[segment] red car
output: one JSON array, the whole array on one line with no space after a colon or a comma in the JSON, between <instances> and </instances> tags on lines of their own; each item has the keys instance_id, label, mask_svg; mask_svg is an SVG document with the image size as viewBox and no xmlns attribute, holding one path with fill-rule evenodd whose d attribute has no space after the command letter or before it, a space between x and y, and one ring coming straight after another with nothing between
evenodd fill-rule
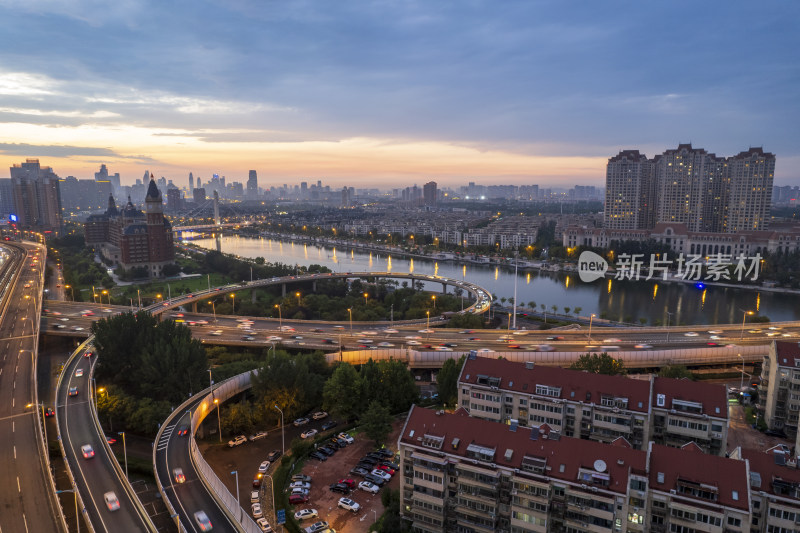
<instances>
[{"instance_id":1,"label":"red car","mask_svg":"<svg viewBox=\"0 0 800 533\"><path fill-rule=\"evenodd\" d=\"M353 479L347 478L343 479L339 479L338 483L347 485L351 490L354 490L356 486L356 482Z\"/></svg>"},{"instance_id":2,"label":"red car","mask_svg":"<svg viewBox=\"0 0 800 533\"><path fill-rule=\"evenodd\" d=\"M386 472L390 475L394 475L395 474L395 470L390 467L383 465L379 465L375 468Z\"/></svg>"},{"instance_id":3,"label":"red car","mask_svg":"<svg viewBox=\"0 0 800 533\"><path fill-rule=\"evenodd\" d=\"M85 352L84 351L83 357L88 358L90 358L93 354L93 352L89 351Z\"/></svg>"},{"instance_id":4,"label":"red car","mask_svg":"<svg viewBox=\"0 0 800 533\"><path fill-rule=\"evenodd\" d=\"M45 417L50 417L54 416L55 412L54 412L53 408L49 407L45 409Z\"/></svg>"},{"instance_id":5,"label":"red car","mask_svg":"<svg viewBox=\"0 0 800 533\"><path fill-rule=\"evenodd\" d=\"M310 498L306 495L300 494L293 494L289 496L289 503L294 504L299 504L306 503L309 499Z\"/></svg>"}]
</instances>

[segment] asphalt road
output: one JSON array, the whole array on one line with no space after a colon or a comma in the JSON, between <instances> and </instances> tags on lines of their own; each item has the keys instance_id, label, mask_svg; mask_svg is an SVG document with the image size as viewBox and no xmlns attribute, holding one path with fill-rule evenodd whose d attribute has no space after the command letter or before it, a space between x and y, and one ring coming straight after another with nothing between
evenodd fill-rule
<instances>
[{"instance_id":1,"label":"asphalt road","mask_svg":"<svg viewBox=\"0 0 800 533\"><path fill-rule=\"evenodd\" d=\"M97 434L90 403L91 399L89 376L96 357L81 357L74 358L72 362L64 367L64 375L60 387L56 390L57 417L67 461L72 471L84 504L84 512L92 524L95 532L136 532L149 531L146 522L139 514L131 497L123 486L112 463L113 459L102 441L103 436ZM103 494L110 491L114 492L120 503L120 508L115 511L108 510ZM94 451L94 456L88 459L84 457L81 447L88 444ZM69 389L74 387L77 391L77 395L69 396ZM82 370L83 376L76 375Z\"/></svg>"},{"instance_id":2,"label":"asphalt road","mask_svg":"<svg viewBox=\"0 0 800 533\"><path fill-rule=\"evenodd\" d=\"M178 435L178 428L190 426L188 412L174 418L164 429L156 446L155 471L167 497L173 503L183 525L189 532L201 532L194 518L194 513L201 510L205 512L212 524L214 531L231 532L237 531L236 527L230 522L227 516L217 505L214 499L200 479L190 453L190 435ZM177 482L174 473L175 468L181 468L185 477L185 483ZM196 404L191 404L189 408L193 410L205 395L201 395Z\"/></svg>"},{"instance_id":3,"label":"asphalt road","mask_svg":"<svg viewBox=\"0 0 800 533\"><path fill-rule=\"evenodd\" d=\"M41 271L44 255L41 247L31 244L20 244L27 252L12 251L2 268L0 287L4 296L1 302L2 316L0 320L0 422L0 457L5 458L0 464L0 530L4 533L19 533L59 531L43 449L37 430L42 411L35 405L33 354L36 344L34 328L37 302L41 297ZM4 246L8 251L19 249ZM39 258L34 264L34 257L38 253Z\"/></svg>"}]
</instances>

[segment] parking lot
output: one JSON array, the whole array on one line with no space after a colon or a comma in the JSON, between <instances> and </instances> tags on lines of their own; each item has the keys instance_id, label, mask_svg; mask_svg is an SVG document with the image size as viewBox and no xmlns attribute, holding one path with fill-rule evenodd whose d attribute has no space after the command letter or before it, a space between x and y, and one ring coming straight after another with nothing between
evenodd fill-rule
<instances>
[{"instance_id":1,"label":"parking lot","mask_svg":"<svg viewBox=\"0 0 800 533\"><path fill-rule=\"evenodd\" d=\"M356 533L369 532L377 517L381 516L384 510L381 500L381 492L390 488L396 490L399 486L398 473L374 495L357 489L351 492L347 497L359 503L361 508L357 514L337 507L337 502L344 495L329 491L329 486L341 479L351 478L358 484L362 479L348 474L364 454L375 449L374 442L366 439L363 435L350 431L355 438L354 443L339 450L325 462L307 458L301 472L312 477L310 496L308 503L286 509L287 515L301 509L313 508L319 512L319 518L306 520L300 524L305 527L319 520L326 520L337 532ZM244 509L249 515L251 486L252 480L261 462L265 460L270 450L280 449L280 430L271 430L268 438L233 448L208 442L201 443L200 447L204 457L232 493L236 494L235 479L230 473L235 470L239 473L240 498ZM265 517L273 524L273 512L268 479L261 490L261 501ZM403 420L397 420L393 425L393 430L386 441L386 446L395 451ZM300 428L287 427L287 443L300 433ZM271 467L268 473L273 473L275 467ZM277 490L286 490L281 486Z\"/></svg>"}]
</instances>

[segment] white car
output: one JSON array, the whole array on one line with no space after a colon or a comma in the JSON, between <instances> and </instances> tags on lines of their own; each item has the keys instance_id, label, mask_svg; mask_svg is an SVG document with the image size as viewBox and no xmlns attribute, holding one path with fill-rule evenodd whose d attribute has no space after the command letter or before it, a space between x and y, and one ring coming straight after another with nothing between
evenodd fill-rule
<instances>
[{"instance_id":1,"label":"white car","mask_svg":"<svg viewBox=\"0 0 800 533\"><path fill-rule=\"evenodd\" d=\"M396 346L392 343L386 342L381 342L377 345L380 347L390 348Z\"/></svg>"},{"instance_id":2,"label":"white car","mask_svg":"<svg viewBox=\"0 0 800 533\"><path fill-rule=\"evenodd\" d=\"M254 518L260 518L263 516L263 512L260 503L253 503L252 505L251 503L251 508L252 514Z\"/></svg>"},{"instance_id":3,"label":"white car","mask_svg":"<svg viewBox=\"0 0 800 533\"><path fill-rule=\"evenodd\" d=\"M120 504L118 499L113 491L109 491L104 494L104 499L109 511L115 511L120 508Z\"/></svg>"},{"instance_id":4,"label":"white car","mask_svg":"<svg viewBox=\"0 0 800 533\"><path fill-rule=\"evenodd\" d=\"M412 346L416 345L420 345L422 344L418 341L414 340L409 340L405 343L408 345L412 345Z\"/></svg>"},{"instance_id":5,"label":"white car","mask_svg":"<svg viewBox=\"0 0 800 533\"><path fill-rule=\"evenodd\" d=\"M324 411L321 411L313 413L312 418L315 420L321 420L327 417L328 413Z\"/></svg>"},{"instance_id":6,"label":"white car","mask_svg":"<svg viewBox=\"0 0 800 533\"><path fill-rule=\"evenodd\" d=\"M283 340L283 338L278 336L269 336L267 339L267 341L272 342L279 342Z\"/></svg>"},{"instance_id":7,"label":"white car","mask_svg":"<svg viewBox=\"0 0 800 533\"><path fill-rule=\"evenodd\" d=\"M260 473L266 473L268 470L270 466L270 461L263 461L260 465L258 469L259 474Z\"/></svg>"},{"instance_id":8,"label":"white car","mask_svg":"<svg viewBox=\"0 0 800 533\"><path fill-rule=\"evenodd\" d=\"M294 481L296 482L292 482L289 486L290 489L299 489L310 490L311 488L311 484L307 482L299 481Z\"/></svg>"},{"instance_id":9,"label":"white car","mask_svg":"<svg viewBox=\"0 0 800 533\"><path fill-rule=\"evenodd\" d=\"M358 488L364 491L374 494L378 492L380 487L377 485L368 481L363 481L359 483Z\"/></svg>"},{"instance_id":10,"label":"white car","mask_svg":"<svg viewBox=\"0 0 800 533\"><path fill-rule=\"evenodd\" d=\"M697 337L698 335L698 333L694 332L688 332L684 333L684 336L689 337Z\"/></svg>"},{"instance_id":11,"label":"white car","mask_svg":"<svg viewBox=\"0 0 800 533\"><path fill-rule=\"evenodd\" d=\"M77 369L76 368L75 377L82 377L84 373L83 369L79 369L81 368Z\"/></svg>"},{"instance_id":12,"label":"white car","mask_svg":"<svg viewBox=\"0 0 800 533\"><path fill-rule=\"evenodd\" d=\"M234 447L239 446L247 442L247 440L246 436L242 435L240 435L229 441L228 444L229 447Z\"/></svg>"},{"instance_id":13,"label":"white car","mask_svg":"<svg viewBox=\"0 0 800 533\"><path fill-rule=\"evenodd\" d=\"M359 333L362 335L368 335L366 336L378 335L378 332L373 330L366 330L368 331L363 331Z\"/></svg>"},{"instance_id":14,"label":"white car","mask_svg":"<svg viewBox=\"0 0 800 533\"><path fill-rule=\"evenodd\" d=\"M268 436L268 432L266 431L260 431L250 436L249 439L251 441L259 440L264 438Z\"/></svg>"},{"instance_id":15,"label":"white car","mask_svg":"<svg viewBox=\"0 0 800 533\"><path fill-rule=\"evenodd\" d=\"M262 517L257 519L256 522L262 532L267 532L269 533L273 531L273 530L270 525L266 519Z\"/></svg>"},{"instance_id":16,"label":"white car","mask_svg":"<svg viewBox=\"0 0 800 533\"><path fill-rule=\"evenodd\" d=\"M341 433L337 435L337 438L344 440L349 444L351 444L354 442L354 438L351 436L345 433Z\"/></svg>"},{"instance_id":17,"label":"white car","mask_svg":"<svg viewBox=\"0 0 800 533\"><path fill-rule=\"evenodd\" d=\"M204 511L201 510L194 513L194 518L200 528L200 530L204 532L211 531L213 527L208 517Z\"/></svg>"},{"instance_id":18,"label":"white car","mask_svg":"<svg viewBox=\"0 0 800 533\"><path fill-rule=\"evenodd\" d=\"M312 518L318 518L318 511L315 509L304 509L296 512L294 516L296 520L301 521Z\"/></svg>"},{"instance_id":19,"label":"white car","mask_svg":"<svg viewBox=\"0 0 800 533\"><path fill-rule=\"evenodd\" d=\"M259 491L251 491L251 503L260 503L260 495Z\"/></svg>"},{"instance_id":20,"label":"white car","mask_svg":"<svg viewBox=\"0 0 800 533\"><path fill-rule=\"evenodd\" d=\"M318 434L318 430L314 429L310 429L308 430L307 430L301 434L301 438L306 439L313 437Z\"/></svg>"},{"instance_id":21,"label":"white car","mask_svg":"<svg viewBox=\"0 0 800 533\"><path fill-rule=\"evenodd\" d=\"M386 329L382 331L386 334L395 334L399 333L399 331L395 329L389 328L391 329Z\"/></svg>"},{"instance_id":22,"label":"white car","mask_svg":"<svg viewBox=\"0 0 800 533\"><path fill-rule=\"evenodd\" d=\"M356 502L348 498L339 498L338 507L348 510L354 513L356 513L360 510L361 506Z\"/></svg>"},{"instance_id":23,"label":"white car","mask_svg":"<svg viewBox=\"0 0 800 533\"><path fill-rule=\"evenodd\" d=\"M391 475L386 472L383 470L377 469L373 469L371 472L372 475L379 477L383 479L387 482L391 480Z\"/></svg>"},{"instance_id":24,"label":"white car","mask_svg":"<svg viewBox=\"0 0 800 533\"><path fill-rule=\"evenodd\" d=\"M279 329L280 331L289 332L295 331L295 328L294 328L290 326L280 326Z\"/></svg>"},{"instance_id":25,"label":"white car","mask_svg":"<svg viewBox=\"0 0 800 533\"><path fill-rule=\"evenodd\" d=\"M422 339L421 338L421 336L413 335L409 335L404 337L407 339L416 340Z\"/></svg>"},{"instance_id":26,"label":"white car","mask_svg":"<svg viewBox=\"0 0 800 533\"><path fill-rule=\"evenodd\" d=\"M220 336L224 333L223 332L222 330L216 330L208 333L209 335L214 336Z\"/></svg>"},{"instance_id":27,"label":"white car","mask_svg":"<svg viewBox=\"0 0 800 533\"><path fill-rule=\"evenodd\" d=\"M419 333L429 334L434 332L434 330L429 328L425 328L427 329L418 330Z\"/></svg>"}]
</instances>

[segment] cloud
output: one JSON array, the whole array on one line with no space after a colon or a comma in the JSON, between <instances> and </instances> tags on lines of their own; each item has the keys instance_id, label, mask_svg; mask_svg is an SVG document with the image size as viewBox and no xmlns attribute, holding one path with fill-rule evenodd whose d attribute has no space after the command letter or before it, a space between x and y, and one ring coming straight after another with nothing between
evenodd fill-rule
<instances>
[{"instance_id":1,"label":"cloud","mask_svg":"<svg viewBox=\"0 0 800 533\"><path fill-rule=\"evenodd\" d=\"M82 157L103 157L104 163L107 159L122 160L126 160L132 162L151 163L157 161L147 156L141 155L122 155L112 149L92 147L60 145L39 145L20 143L0 143L0 152L4 155L10 155L32 157L50 157L59 158Z\"/></svg>"}]
</instances>

